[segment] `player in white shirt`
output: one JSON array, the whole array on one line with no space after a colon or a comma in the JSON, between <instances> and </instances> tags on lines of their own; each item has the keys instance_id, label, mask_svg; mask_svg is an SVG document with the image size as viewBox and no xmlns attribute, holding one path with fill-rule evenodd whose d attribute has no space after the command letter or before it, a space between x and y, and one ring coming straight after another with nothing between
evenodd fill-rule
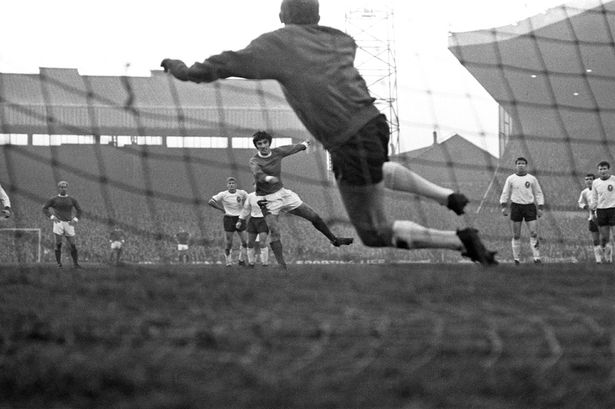
<instances>
[{"instance_id":1,"label":"player in white shirt","mask_svg":"<svg viewBox=\"0 0 615 409\"><path fill-rule=\"evenodd\" d=\"M237 223L237 228L241 229L248 218L247 227L248 240L247 249L248 267L254 267L256 260L256 248L258 247L260 251L262 266L268 266L268 254L267 241L269 230L258 201L262 200L264 196L257 196L255 191L248 194L241 214Z\"/></svg>"},{"instance_id":2,"label":"player in white shirt","mask_svg":"<svg viewBox=\"0 0 615 409\"><path fill-rule=\"evenodd\" d=\"M236 225L243 208L244 203L248 195L246 191L237 188L237 181L235 177L227 177L227 190L220 192L212 197L208 202L208 204L224 213L223 221L223 225L225 233L225 252L226 266L232 266L232 250L234 233L237 232L240 238L241 244L238 260L238 265L245 265L247 243L246 232L237 229Z\"/></svg>"},{"instance_id":3,"label":"player in white shirt","mask_svg":"<svg viewBox=\"0 0 615 409\"><path fill-rule=\"evenodd\" d=\"M522 223L524 219L530 234L530 244L533 257L535 263L541 263L539 247L538 224L538 220L542 215L544 204L544 196L538 180L532 175L527 172L527 159L520 157L515 160L515 165L516 171L506 179L500 199L501 211L504 216L510 215L513 236L512 241L512 251L515 264L520 264L520 239ZM510 213L509 210L509 201L510 203Z\"/></svg>"},{"instance_id":4,"label":"player in white shirt","mask_svg":"<svg viewBox=\"0 0 615 409\"><path fill-rule=\"evenodd\" d=\"M592 186L595 176L593 173L588 173L584 178L585 187L580 194L578 201L579 208L586 210L588 213L588 229L591 235L593 244L593 248L595 259L598 264L602 263L603 255L604 257L603 250L600 244L599 228L595 221L595 211L591 209L592 193Z\"/></svg>"},{"instance_id":5,"label":"player in white shirt","mask_svg":"<svg viewBox=\"0 0 615 409\"><path fill-rule=\"evenodd\" d=\"M9 197L0 184L0 205L1 203L0 212L2 213L2 217L5 218L9 218L11 215L11 203Z\"/></svg>"},{"instance_id":6,"label":"player in white shirt","mask_svg":"<svg viewBox=\"0 0 615 409\"><path fill-rule=\"evenodd\" d=\"M592 184L592 190L591 209L596 210L596 223L599 227L601 248L604 255L604 260L608 263L612 263L613 249L611 242L611 232L615 223L615 177L610 174L610 163L606 161L601 161L597 166L599 178L594 180Z\"/></svg>"}]
</instances>

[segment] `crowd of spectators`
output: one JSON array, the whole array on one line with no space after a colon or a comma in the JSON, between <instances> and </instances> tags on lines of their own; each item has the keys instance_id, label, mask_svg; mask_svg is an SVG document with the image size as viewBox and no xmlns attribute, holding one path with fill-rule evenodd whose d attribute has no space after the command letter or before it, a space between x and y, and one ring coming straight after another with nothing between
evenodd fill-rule
<instances>
[{"instance_id":1,"label":"crowd of spectators","mask_svg":"<svg viewBox=\"0 0 615 409\"><path fill-rule=\"evenodd\" d=\"M143 158L131 158L131 176L120 180L118 168L126 165L126 160L114 164L112 153L104 151L106 167L115 169L107 179L90 179L78 173L60 175L71 183L71 192L79 201L85 213L76 228L80 260L84 263L105 263L110 258L109 233L116 224L128 235L122 258L127 263L177 263L177 247L174 237L179 230L187 230L192 238L189 254L192 263L224 263L224 238L220 213L206 205L207 199L214 193L224 188L224 181L229 174L234 173L244 180L244 189L251 190L245 181L249 176L246 169L223 167L212 159L202 158L193 167L199 169L197 186L187 184L182 173L185 164L174 160L164 169L165 158L157 159L154 177L144 178ZM292 162L293 167L285 173L285 185L307 200L322 215L336 234L357 238L354 245L335 248L308 223L295 217L281 216L282 234L286 258L290 263L322 260L408 262L414 261L451 262L462 260L458 252L442 250L418 250L410 252L392 249L369 248L361 244L348 220L333 181L324 179L320 171L310 178L304 170L314 165ZM488 247L498 251L499 260L510 260L510 221L500 215L498 200L504 178L513 171L503 166L495 175L495 180L460 180L458 185L452 187L465 193L472 199L465 215L457 216L442 206L410 194L390 193L386 202L392 218L412 220L425 226L440 229L472 225L478 228ZM577 181L570 172L558 174L562 164L554 165L557 159L558 152L550 156L546 153L537 173L546 197L546 210L539 227L543 260L592 260L593 256L584 213L575 205L582 187L582 177ZM54 162L47 152L45 157L31 154L27 166L10 170L18 177L6 184L18 187L10 191L14 215L0 227L41 228L41 262L54 263L52 223L42 215L41 206L48 197L55 193L55 180L50 164ZM29 262L35 260L37 237L5 230L0 235L0 262ZM82 153L75 170L97 160L92 154ZM149 190L141 188L145 182L153 183ZM530 172L538 166L530 162ZM437 181L437 175L430 175L430 179Z\"/></svg>"}]
</instances>

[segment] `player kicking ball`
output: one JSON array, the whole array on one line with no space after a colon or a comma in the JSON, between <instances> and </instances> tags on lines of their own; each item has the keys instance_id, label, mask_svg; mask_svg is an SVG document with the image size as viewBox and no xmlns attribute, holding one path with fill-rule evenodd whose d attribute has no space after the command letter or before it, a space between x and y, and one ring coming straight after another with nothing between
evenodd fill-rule
<instances>
[{"instance_id":1,"label":"player kicking ball","mask_svg":"<svg viewBox=\"0 0 615 409\"><path fill-rule=\"evenodd\" d=\"M307 149L309 145L307 141L302 143L271 148L272 136L264 131L258 131L253 136L253 143L258 152L249 160L249 165L255 179L256 189L256 195L263 198L258 202L270 231L270 246L279 265L285 269L286 265L283 255L283 249L280 239L279 213L284 212L298 216L310 221L315 228L320 232L336 247L354 243L352 238L337 237L331 231L320 215L304 202L300 198L296 193L284 187L281 178L281 168L283 158Z\"/></svg>"}]
</instances>

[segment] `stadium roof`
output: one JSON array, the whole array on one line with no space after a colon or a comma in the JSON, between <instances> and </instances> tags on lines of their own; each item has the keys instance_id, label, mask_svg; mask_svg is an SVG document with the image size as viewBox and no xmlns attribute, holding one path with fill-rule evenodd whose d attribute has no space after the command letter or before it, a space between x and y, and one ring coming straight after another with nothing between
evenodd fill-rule
<instances>
[{"instance_id":1,"label":"stadium roof","mask_svg":"<svg viewBox=\"0 0 615 409\"><path fill-rule=\"evenodd\" d=\"M209 84L197 84L178 81L156 70L148 77L81 76L76 69L54 68L40 68L40 74L0 73L0 133L30 133L34 132L84 134L184 135L206 135L212 132L217 134L242 132L251 134L257 129L291 130L304 133L305 129L287 103L279 84L274 81L251 81L239 79L230 79Z\"/></svg>"},{"instance_id":2,"label":"stadium roof","mask_svg":"<svg viewBox=\"0 0 615 409\"><path fill-rule=\"evenodd\" d=\"M513 126L513 136L561 139L566 138L573 141L606 140L615 130L615 1L576 0L548 10L542 14L530 17L513 25L469 32L451 33L449 40L449 49L511 117Z\"/></svg>"}]
</instances>

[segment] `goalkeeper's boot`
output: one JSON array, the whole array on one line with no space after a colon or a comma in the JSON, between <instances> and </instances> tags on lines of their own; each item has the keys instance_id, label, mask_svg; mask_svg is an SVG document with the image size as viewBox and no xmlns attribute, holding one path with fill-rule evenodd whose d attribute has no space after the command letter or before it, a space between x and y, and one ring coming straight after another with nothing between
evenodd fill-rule
<instances>
[{"instance_id":1,"label":"goalkeeper's boot","mask_svg":"<svg viewBox=\"0 0 615 409\"><path fill-rule=\"evenodd\" d=\"M349 245L353 243L354 239L352 238L337 237L331 242L335 247L339 247L343 245Z\"/></svg>"},{"instance_id":2,"label":"goalkeeper's boot","mask_svg":"<svg viewBox=\"0 0 615 409\"><path fill-rule=\"evenodd\" d=\"M462 251L462 256L470 258L472 261L477 262L485 266L494 265L498 264L494 257L496 253L495 251L488 251L483 244L478 235L478 230L473 228L465 228L456 232L458 236L465 247L465 251Z\"/></svg>"},{"instance_id":3,"label":"goalkeeper's boot","mask_svg":"<svg viewBox=\"0 0 615 409\"><path fill-rule=\"evenodd\" d=\"M460 193L453 193L448 196L447 203L447 208L453 211L458 215L464 214L464 208L469 202L466 196Z\"/></svg>"}]
</instances>

